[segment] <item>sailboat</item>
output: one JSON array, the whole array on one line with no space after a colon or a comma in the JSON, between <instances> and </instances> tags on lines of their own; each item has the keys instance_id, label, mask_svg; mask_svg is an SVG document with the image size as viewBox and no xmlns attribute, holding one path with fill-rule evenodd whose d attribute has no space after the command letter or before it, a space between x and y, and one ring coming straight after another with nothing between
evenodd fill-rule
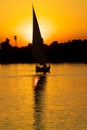
<instances>
[{"instance_id":1,"label":"sailboat","mask_svg":"<svg viewBox=\"0 0 87 130\"><path fill-rule=\"evenodd\" d=\"M50 70L50 65L47 65L46 62L47 62L46 55L43 42L43 38L42 38L39 26L35 12L34 7L32 7L33 9L33 35L32 39L33 49L33 55L34 59L37 64L36 65L36 72L49 72Z\"/></svg>"}]
</instances>

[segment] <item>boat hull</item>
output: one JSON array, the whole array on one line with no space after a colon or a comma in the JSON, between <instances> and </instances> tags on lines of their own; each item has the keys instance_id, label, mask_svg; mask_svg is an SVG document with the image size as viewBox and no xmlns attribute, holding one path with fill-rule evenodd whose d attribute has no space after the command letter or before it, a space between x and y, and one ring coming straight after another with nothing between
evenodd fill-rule
<instances>
[{"instance_id":1,"label":"boat hull","mask_svg":"<svg viewBox=\"0 0 87 130\"><path fill-rule=\"evenodd\" d=\"M50 72L50 66L44 67L36 66L36 72Z\"/></svg>"}]
</instances>

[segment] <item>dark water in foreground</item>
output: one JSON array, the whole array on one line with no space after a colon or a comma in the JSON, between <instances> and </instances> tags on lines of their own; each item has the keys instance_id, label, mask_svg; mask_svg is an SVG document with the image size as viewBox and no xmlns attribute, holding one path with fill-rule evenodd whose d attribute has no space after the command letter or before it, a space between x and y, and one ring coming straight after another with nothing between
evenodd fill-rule
<instances>
[{"instance_id":1,"label":"dark water in foreground","mask_svg":"<svg viewBox=\"0 0 87 130\"><path fill-rule=\"evenodd\" d=\"M34 70L35 66L34 64L11 64L9 65L0 65L0 130L87 130L87 64L61 64L51 65L51 73L44 75L36 74Z\"/></svg>"}]
</instances>

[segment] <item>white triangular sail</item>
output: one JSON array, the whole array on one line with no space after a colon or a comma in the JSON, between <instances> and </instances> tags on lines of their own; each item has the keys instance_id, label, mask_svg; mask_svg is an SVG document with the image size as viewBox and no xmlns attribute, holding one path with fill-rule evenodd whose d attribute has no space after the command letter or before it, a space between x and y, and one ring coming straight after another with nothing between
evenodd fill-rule
<instances>
[{"instance_id":1,"label":"white triangular sail","mask_svg":"<svg viewBox=\"0 0 87 130\"><path fill-rule=\"evenodd\" d=\"M43 41L40 30L36 15L33 7L33 36L32 40L33 46L33 55L37 63L41 63L39 64L44 65L45 64L45 60L44 51Z\"/></svg>"}]
</instances>

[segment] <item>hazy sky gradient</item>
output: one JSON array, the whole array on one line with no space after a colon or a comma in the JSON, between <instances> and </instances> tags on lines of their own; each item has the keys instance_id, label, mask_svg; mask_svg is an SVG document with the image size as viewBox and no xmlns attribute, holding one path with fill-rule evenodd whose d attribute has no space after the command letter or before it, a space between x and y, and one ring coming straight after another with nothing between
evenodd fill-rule
<instances>
[{"instance_id":1,"label":"hazy sky gradient","mask_svg":"<svg viewBox=\"0 0 87 130\"><path fill-rule=\"evenodd\" d=\"M32 3L33 3L37 16L39 24L40 25L42 34L44 39L46 43L50 43L55 40L62 42L70 40L77 38L78 39L87 39L87 0L48 0L50 1L44 0L14 0L16 1L8 0L3 0L1 1L0 2L0 14L1 18L0 19L0 41L1 41L7 37L9 38L14 42L13 40L13 36L16 35L18 36L18 40L21 41L22 45L25 43L31 42L32 35L31 37L32 31Z\"/></svg>"}]
</instances>

